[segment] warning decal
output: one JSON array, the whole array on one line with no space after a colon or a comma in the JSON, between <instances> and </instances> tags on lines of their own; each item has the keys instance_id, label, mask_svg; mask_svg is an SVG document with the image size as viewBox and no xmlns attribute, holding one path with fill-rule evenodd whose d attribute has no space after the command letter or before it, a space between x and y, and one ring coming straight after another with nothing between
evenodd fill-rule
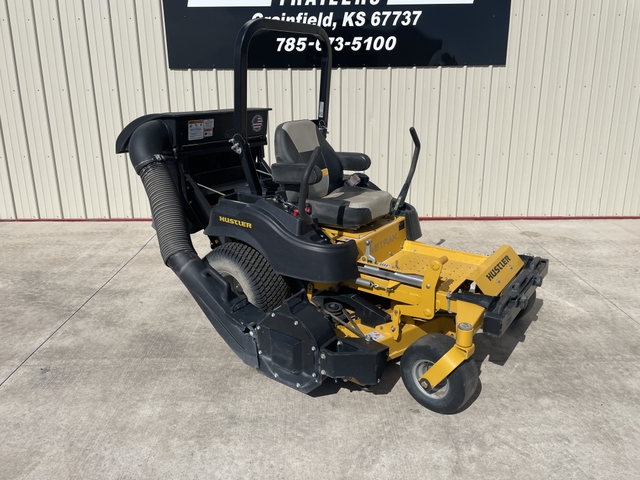
<instances>
[{"instance_id":1,"label":"warning decal","mask_svg":"<svg viewBox=\"0 0 640 480\"><path fill-rule=\"evenodd\" d=\"M205 119L203 125L204 133L204 137L213 137L214 119Z\"/></svg>"},{"instance_id":2,"label":"warning decal","mask_svg":"<svg viewBox=\"0 0 640 480\"><path fill-rule=\"evenodd\" d=\"M373 330L375 331L370 332L368 335L372 340L377 341L378 341L384 338L384 335L380 332Z\"/></svg>"},{"instance_id":3,"label":"warning decal","mask_svg":"<svg viewBox=\"0 0 640 480\"><path fill-rule=\"evenodd\" d=\"M204 138L204 120L190 120L188 123L188 141L196 140L200 140Z\"/></svg>"}]
</instances>

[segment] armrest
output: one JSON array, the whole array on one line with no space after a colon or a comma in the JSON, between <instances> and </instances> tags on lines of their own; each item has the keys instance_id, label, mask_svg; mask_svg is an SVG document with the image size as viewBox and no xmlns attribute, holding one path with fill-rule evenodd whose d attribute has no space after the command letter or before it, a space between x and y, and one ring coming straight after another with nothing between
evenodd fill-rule
<instances>
[{"instance_id":1,"label":"armrest","mask_svg":"<svg viewBox=\"0 0 640 480\"><path fill-rule=\"evenodd\" d=\"M344 170L365 170L369 168L371 164L371 158L365 154L353 152L336 152L338 157L342 164Z\"/></svg>"},{"instance_id":2,"label":"armrest","mask_svg":"<svg viewBox=\"0 0 640 480\"><path fill-rule=\"evenodd\" d=\"M291 163L276 163L271 165L272 177L274 182L281 184L300 184L304 173L308 165L304 163L289 164ZM320 168L315 165L309 179L309 183L310 185L318 183L322 178L323 174Z\"/></svg>"}]
</instances>

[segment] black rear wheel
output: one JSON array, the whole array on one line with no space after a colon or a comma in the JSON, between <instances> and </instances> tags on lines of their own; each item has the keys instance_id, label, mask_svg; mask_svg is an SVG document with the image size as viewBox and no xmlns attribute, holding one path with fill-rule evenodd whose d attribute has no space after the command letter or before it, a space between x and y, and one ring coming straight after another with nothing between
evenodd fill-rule
<instances>
[{"instance_id":1,"label":"black rear wheel","mask_svg":"<svg viewBox=\"0 0 640 480\"><path fill-rule=\"evenodd\" d=\"M448 414L457 412L466 405L478 387L478 372L475 362L471 359L465 361L460 365L446 378L439 384L429 390L424 389L419 382L420 377L454 346L455 339L444 334L434 333L423 336L408 347L401 359L401 370L404 385L415 400L425 407L435 412Z\"/></svg>"},{"instance_id":2,"label":"black rear wheel","mask_svg":"<svg viewBox=\"0 0 640 480\"><path fill-rule=\"evenodd\" d=\"M249 302L264 311L270 310L275 308L291 295L289 285L282 276L276 273L265 258L256 250L245 244L237 242L228 242L210 252L205 258L211 267L217 271L229 282L234 293L242 297L246 297Z\"/></svg>"}]
</instances>

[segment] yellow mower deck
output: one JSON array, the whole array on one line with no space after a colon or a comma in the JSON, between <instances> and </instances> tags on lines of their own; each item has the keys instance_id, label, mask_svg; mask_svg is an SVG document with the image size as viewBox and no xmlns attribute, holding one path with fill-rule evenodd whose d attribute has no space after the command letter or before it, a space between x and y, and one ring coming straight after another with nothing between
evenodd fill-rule
<instances>
[{"instance_id":1,"label":"yellow mower deck","mask_svg":"<svg viewBox=\"0 0 640 480\"><path fill-rule=\"evenodd\" d=\"M466 290L474 283L476 290L490 296L498 296L523 267L524 263L510 246L504 245L488 256L458 251L406 240L403 217L387 217L377 221L369 227L356 232L342 231L326 228L325 232L334 243L355 241L360 255L358 265L360 276L356 281L345 283L348 287L389 300L391 308L385 309L391 317L390 322L371 327L363 324L355 317L353 321L364 335L389 347L389 358L394 359L402 355L409 345L425 334L438 332L452 336L456 341L455 346L420 378L424 388L438 384L474 352L473 335L482 327L485 309L481 306L451 298L452 294L462 288ZM346 337L358 336L350 329L338 324L337 330ZM336 286L315 284L310 287L310 295L315 290L331 289Z\"/></svg>"}]
</instances>

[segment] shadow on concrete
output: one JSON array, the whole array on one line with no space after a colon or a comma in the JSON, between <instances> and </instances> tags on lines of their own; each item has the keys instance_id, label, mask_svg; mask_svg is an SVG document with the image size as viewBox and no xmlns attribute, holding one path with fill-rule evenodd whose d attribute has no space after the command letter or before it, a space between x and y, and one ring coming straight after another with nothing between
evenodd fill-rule
<instances>
[{"instance_id":1,"label":"shadow on concrete","mask_svg":"<svg viewBox=\"0 0 640 480\"><path fill-rule=\"evenodd\" d=\"M537 299L531 311L523 317L515 320L502 337L498 338L482 333L475 336L474 341L476 348L473 358L475 359L478 369L481 375L481 367L485 360L500 366L504 366L519 343L523 343L526 339L526 332L531 324L538 319L538 314L543 304L543 299Z\"/></svg>"}]
</instances>

